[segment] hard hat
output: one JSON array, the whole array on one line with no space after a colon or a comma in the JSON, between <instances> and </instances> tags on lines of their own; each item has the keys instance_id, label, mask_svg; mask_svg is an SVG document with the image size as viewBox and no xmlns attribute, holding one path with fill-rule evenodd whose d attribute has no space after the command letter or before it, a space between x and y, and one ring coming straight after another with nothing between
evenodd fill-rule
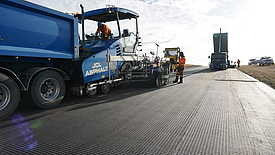
<instances>
[{"instance_id":1,"label":"hard hat","mask_svg":"<svg viewBox=\"0 0 275 155\"><path fill-rule=\"evenodd\" d=\"M100 22L98 22L97 26L98 24L98 27L101 27L102 23Z\"/></svg>"},{"instance_id":2,"label":"hard hat","mask_svg":"<svg viewBox=\"0 0 275 155\"><path fill-rule=\"evenodd\" d=\"M182 57L184 57L184 53L182 52L181 51L179 55Z\"/></svg>"}]
</instances>

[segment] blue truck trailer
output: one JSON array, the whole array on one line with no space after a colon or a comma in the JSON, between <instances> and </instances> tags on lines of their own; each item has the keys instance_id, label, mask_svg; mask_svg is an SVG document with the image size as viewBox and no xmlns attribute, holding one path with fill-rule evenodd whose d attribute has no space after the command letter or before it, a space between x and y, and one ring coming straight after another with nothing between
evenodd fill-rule
<instances>
[{"instance_id":1,"label":"blue truck trailer","mask_svg":"<svg viewBox=\"0 0 275 155\"><path fill-rule=\"evenodd\" d=\"M222 53L222 52L220 53L212 53L211 56L211 61L210 68L213 69L227 69L228 67L228 62L227 55L228 57L227 53Z\"/></svg>"},{"instance_id":2,"label":"blue truck trailer","mask_svg":"<svg viewBox=\"0 0 275 155\"><path fill-rule=\"evenodd\" d=\"M220 28L220 33L217 33L213 34L213 41L214 49L214 53L212 53L210 58L211 58L210 68L213 69L227 69L229 65L228 62L228 38L227 40L228 33L221 33L221 29Z\"/></svg>"},{"instance_id":3,"label":"blue truck trailer","mask_svg":"<svg viewBox=\"0 0 275 155\"><path fill-rule=\"evenodd\" d=\"M0 11L1 15L0 30L0 120L12 114L18 105L20 100L37 106L41 108L50 108L59 104L64 97L66 90L69 90L78 95L86 94L87 96L92 97L99 91L103 93L108 93L112 85L115 85L121 81L128 81L139 80L139 76L143 79L151 76L159 86L161 80L159 76L161 72L159 68L141 64L147 60L136 55L137 47L140 46L137 17L138 19L139 15L133 11L126 9L107 5L105 8L84 12L84 8L81 4L81 13L72 14L72 15L53 10L39 5L24 1L18 0L7 0L5 1L0 1ZM86 35L84 28L84 24L87 20L104 23L109 22L116 21L118 35L107 39L94 35ZM135 31L131 32L127 29L121 30L120 21L134 19ZM147 72L141 72L146 68ZM81 34L78 33L81 29Z\"/></svg>"}]
</instances>

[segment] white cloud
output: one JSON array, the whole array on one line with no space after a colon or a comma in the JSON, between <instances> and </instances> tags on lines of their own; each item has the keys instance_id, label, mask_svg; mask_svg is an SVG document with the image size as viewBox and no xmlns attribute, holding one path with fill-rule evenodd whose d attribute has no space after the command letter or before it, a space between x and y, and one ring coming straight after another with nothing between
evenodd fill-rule
<instances>
[{"instance_id":1,"label":"white cloud","mask_svg":"<svg viewBox=\"0 0 275 155\"><path fill-rule=\"evenodd\" d=\"M180 46L186 56L188 63L207 65L209 60L207 58L213 51L213 46L212 35L219 32L219 28L222 28L222 32L228 32L229 57L234 60L240 58L245 65L249 59L266 55L274 56L272 44L273 44L274 29L275 25L272 20L275 13L273 6L268 0L257 1L247 0L159 0L129 0L125 1L119 0L68 0L64 1L48 0L31 0L32 2L64 12L73 13L80 10L79 4L82 3L85 7L86 11L105 7L108 4L129 9L139 13L139 30L144 43L143 50L140 54L145 52L156 51L156 42L160 45L158 54L162 54L163 48ZM92 32L95 31L95 24L87 29Z\"/></svg>"}]
</instances>

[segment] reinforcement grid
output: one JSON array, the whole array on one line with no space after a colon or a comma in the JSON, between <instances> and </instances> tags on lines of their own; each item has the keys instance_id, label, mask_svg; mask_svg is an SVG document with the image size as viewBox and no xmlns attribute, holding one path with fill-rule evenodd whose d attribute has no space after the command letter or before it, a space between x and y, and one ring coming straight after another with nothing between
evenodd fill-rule
<instances>
[{"instance_id":1,"label":"reinforcement grid","mask_svg":"<svg viewBox=\"0 0 275 155\"><path fill-rule=\"evenodd\" d=\"M146 99L156 92L151 92L123 100L128 104L123 104L118 101L111 104L99 105L92 108L88 114L82 109L60 113L55 121L50 117L45 117L43 122L37 122L37 120L25 122L23 117L16 115L13 118L13 125L1 126L0 131L0 154L252 154L261 152L256 146L260 146L260 142L256 143L255 131L251 131L253 126L249 123L247 114L244 110L248 103L244 103L240 98L240 93L235 81L226 80L232 77L226 73L213 72L208 74L201 73L200 76L193 76L186 80L183 86L178 85L172 86L176 89L163 88L171 90L168 97L167 92L162 90L156 90L160 97ZM265 132L270 136L275 136L270 132L274 129L269 126ZM139 104L135 103L129 104L132 100L140 100ZM220 78L222 75L224 80L213 80L216 78ZM84 116L85 116L85 121L78 120ZM273 149L266 153L272 153ZM178 91L183 89L189 91ZM63 122L68 122L65 126ZM275 144L273 140L268 140ZM183 97L180 100L178 96Z\"/></svg>"}]
</instances>

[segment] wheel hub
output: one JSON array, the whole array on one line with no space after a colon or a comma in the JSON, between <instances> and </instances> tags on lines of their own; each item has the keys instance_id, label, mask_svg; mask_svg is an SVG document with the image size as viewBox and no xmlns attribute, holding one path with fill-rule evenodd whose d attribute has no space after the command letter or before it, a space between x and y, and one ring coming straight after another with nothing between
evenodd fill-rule
<instances>
[{"instance_id":1,"label":"wheel hub","mask_svg":"<svg viewBox=\"0 0 275 155\"><path fill-rule=\"evenodd\" d=\"M0 110L4 109L8 104L10 100L11 96L11 94L9 90L5 85L1 84L0 85Z\"/></svg>"},{"instance_id":2,"label":"wheel hub","mask_svg":"<svg viewBox=\"0 0 275 155\"><path fill-rule=\"evenodd\" d=\"M41 93L46 93L48 90L48 86L44 84L43 84L41 88Z\"/></svg>"},{"instance_id":3,"label":"wheel hub","mask_svg":"<svg viewBox=\"0 0 275 155\"><path fill-rule=\"evenodd\" d=\"M49 79L45 79L41 84L40 89L41 87L40 91L41 91L40 93L42 98L46 100L52 100L56 98L60 92L60 86L58 82L55 79L51 78L47 78Z\"/></svg>"}]
</instances>

